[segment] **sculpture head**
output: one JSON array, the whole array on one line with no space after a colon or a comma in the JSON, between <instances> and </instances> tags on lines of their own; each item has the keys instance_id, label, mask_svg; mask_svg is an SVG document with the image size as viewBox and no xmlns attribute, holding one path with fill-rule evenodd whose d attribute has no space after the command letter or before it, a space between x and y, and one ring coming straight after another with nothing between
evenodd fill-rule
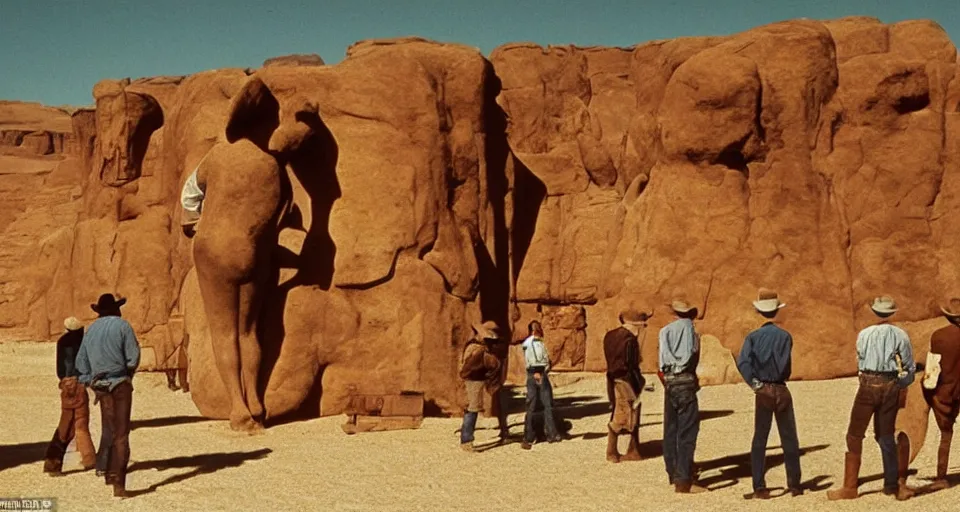
<instances>
[{"instance_id":1,"label":"sculpture head","mask_svg":"<svg viewBox=\"0 0 960 512\"><path fill-rule=\"evenodd\" d=\"M126 91L129 80L122 81L103 81L94 86L94 95L96 102L96 118L97 132L95 157L98 163L98 173L101 180L108 185L115 186L137 179L141 176L143 160L146 153L151 135L164 124L164 113L157 101L149 95Z\"/></svg>"},{"instance_id":2,"label":"sculpture head","mask_svg":"<svg viewBox=\"0 0 960 512\"><path fill-rule=\"evenodd\" d=\"M282 107L272 92L258 76L251 76L238 94L231 101L225 133L227 141L232 143L245 137L266 152L278 157L282 157L298 150L304 141L314 134L320 122L318 105L302 96L294 96Z\"/></svg>"}]
</instances>

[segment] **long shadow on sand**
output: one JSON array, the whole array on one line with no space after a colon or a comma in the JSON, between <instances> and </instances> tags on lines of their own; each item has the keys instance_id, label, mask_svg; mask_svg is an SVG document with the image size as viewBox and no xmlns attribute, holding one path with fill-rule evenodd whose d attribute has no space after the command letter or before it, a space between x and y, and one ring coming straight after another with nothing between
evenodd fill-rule
<instances>
[{"instance_id":1,"label":"long shadow on sand","mask_svg":"<svg viewBox=\"0 0 960 512\"><path fill-rule=\"evenodd\" d=\"M694 463L700 475L709 471L719 470L719 474L700 478L697 483L713 491L736 485L741 478L751 478L751 453L747 452ZM827 477L824 475L813 478L802 484L808 490L822 490L830 486L830 483L824 483ZM767 470L783 465L784 461L784 455L781 453L773 455L767 455L765 459L765 466ZM799 449L801 456L828 448L828 444L820 444ZM780 447L768 447L769 450Z\"/></svg>"},{"instance_id":2,"label":"long shadow on sand","mask_svg":"<svg viewBox=\"0 0 960 512\"><path fill-rule=\"evenodd\" d=\"M187 480L196 476L213 473L222 469L240 466L246 462L266 457L272 450L266 448L249 452L228 452L214 453L191 456L176 457L158 460L137 462L128 467L128 473L150 469L161 471L172 469L191 468L190 471L172 476L150 486L145 489L130 491L130 497L134 497L155 492L158 488Z\"/></svg>"},{"instance_id":3,"label":"long shadow on sand","mask_svg":"<svg viewBox=\"0 0 960 512\"><path fill-rule=\"evenodd\" d=\"M11 469L18 466L38 462L44 459L48 442L34 442L9 445L0 445L0 471Z\"/></svg>"},{"instance_id":4,"label":"long shadow on sand","mask_svg":"<svg viewBox=\"0 0 960 512\"><path fill-rule=\"evenodd\" d=\"M151 428L172 426L209 421L214 421L212 419L200 416L177 415L177 416L162 417L138 420L131 420L131 430L135 430L139 428Z\"/></svg>"},{"instance_id":5,"label":"long shadow on sand","mask_svg":"<svg viewBox=\"0 0 960 512\"><path fill-rule=\"evenodd\" d=\"M49 442L32 442L9 445L0 445L0 471L14 468L19 466L43 461ZM131 429L162 427L207 421L212 421L205 417L180 415L131 421ZM78 471L72 471L65 474L70 474Z\"/></svg>"}]
</instances>

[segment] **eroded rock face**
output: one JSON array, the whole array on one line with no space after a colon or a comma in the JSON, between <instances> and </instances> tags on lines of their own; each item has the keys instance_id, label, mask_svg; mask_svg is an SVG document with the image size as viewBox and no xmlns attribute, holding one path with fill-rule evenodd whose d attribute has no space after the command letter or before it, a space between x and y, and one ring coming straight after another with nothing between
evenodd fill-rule
<instances>
[{"instance_id":1,"label":"eroded rock face","mask_svg":"<svg viewBox=\"0 0 960 512\"><path fill-rule=\"evenodd\" d=\"M470 334L469 325L484 316L505 322L509 290L507 224L502 214L507 200L506 147L501 113L494 102L500 86L487 61L473 49L418 40L377 42L352 50L352 56L337 66L267 66L254 73L279 101L281 113L305 101L317 104L321 126L286 159L290 207L284 218L274 261L274 276L261 314L260 337L264 357L261 386L268 419L294 412L340 413L351 395L424 391L429 410L455 412L463 406L457 373L460 350ZM168 280L177 289L164 303L171 318L183 310L185 331L155 343L171 354L185 334L189 339L193 398L205 415L225 417L229 404L215 363L196 279L187 276L191 265L191 246L179 233L179 186L215 142L222 141L229 100L247 79L248 72L229 70L197 75L178 81L160 80L120 85L128 108L114 121L133 126L146 121L143 97L162 107L164 123L150 138L151 148L142 161L122 161L127 176L160 178L158 214L168 225L150 230L165 239L168 254L148 264L169 266ZM136 195L123 196L131 210L154 211ZM130 309L138 308L131 294ZM131 214L137 221L147 213Z\"/></svg>"},{"instance_id":2,"label":"eroded rock face","mask_svg":"<svg viewBox=\"0 0 960 512\"><path fill-rule=\"evenodd\" d=\"M746 333L763 323L749 303L759 286L777 289L789 306L782 312L784 326L795 335L793 378L810 379L849 375L855 371L854 344L857 330L873 319L867 305L872 297L889 292L903 304L899 321L916 321L935 316L934 301L959 284L956 259L946 255L955 245L955 183L957 174L957 53L942 29L930 22L905 22L886 26L874 19L846 19L830 22L792 21L761 27L729 37L658 41L627 49L506 45L490 56L505 86L499 101L509 117L508 138L517 160L517 207L513 223L516 299L522 303L579 304L586 310L588 370L602 370L602 335L616 325L617 311L629 305L656 311L648 330L654 333L673 318L666 303L680 295L700 307L699 328L736 354ZM656 336L643 346L644 370L656 371ZM522 201L541 204L517 216ZM726 374L716 375L708 380L726 381Z\"/></svg>"},{"instance_id":3,"label":"eroded rock face","mask_svg":"<svg viewBox=\"0 0 960 512\"><path fill-rule=\"evenodd\" d=\"M855 332L873 319L866 305L873 296L888 292L902 305L897 319L915 326L936 316L935 301L959 285L960 204L960 85L955 48L940 28L931 22L882 23L865 17L825 22L791 20L731 36L657 41L630 48L585 48L506 45L485 59L474 49L411 38L359 42L333 67L310 55L270 59L259 70L223 69L193 75L102 82L95 87L96 110L67 111L0 102L0 219L6 242L0 256L0 325L8 337L45 338L58 334L64 315L93 320L89 305L104 290L128 296L124 313L142 338L145 369L172 368L188 337L193 396L203 414L223 418L228 412L194 275L191 242L179 232L181 184L215 144L222 143L231 100L252 74L264 81L285 113L308 101L317 104L321 127L285 163L290 207L282 220L260 323L264 360L260 386L268 416L341 412L350 395L423 391L428 413L457 413L463 405L456 370L471 321L497 319L512 339L523 339L529 320L541 320L556 370L605 371L601 340L625 307L656 311L642 338L643 369L655 372L658 330L672 319L667 302L680 295L698 306L705 342L704 384L737 381L733 360L745 335L763 322L749 304L758 287L775 288L786 303L782 324L795 335L794 378L830 378L855 372ZM511 348L510 380L522 383L522 354Z\"/></svg>"}]
</instances>

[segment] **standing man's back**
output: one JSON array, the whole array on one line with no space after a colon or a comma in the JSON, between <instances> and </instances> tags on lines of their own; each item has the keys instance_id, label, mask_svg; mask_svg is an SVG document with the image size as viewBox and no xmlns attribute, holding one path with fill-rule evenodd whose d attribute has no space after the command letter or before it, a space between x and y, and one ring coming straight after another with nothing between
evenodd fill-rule
<instances>
[{"instance_id":1,"label":"standing man's back","mask_svg":"<svg viewBox=\"0 0 960 512\"><path fill-rule=\"evenodd\" d=\"M132 408L132 378L140 363L140 348L134 331L128 322L121 318L120 308L125 304L126 299L117 299L111 294L103 294L91 308L100 316L87 330L76 361L80 376L79 380L94 390L100 404L103 430L101 453L107 457L105 478L107 485L112 484L115 497L126 497L125 482L130 450L129 445L130 419Z\"/></svg>"},{"instance_id":2,"label":"standing man's back","mask_svg":"<svg viewBox=\"0 0 960 512\"><path fill-rule=\"evenodd\" d=\"M664 438L663 442L664 460L669 481L678 493L702 492L707 490L694 483L693 461L699 429L699 402L696 394L699 389L699 382L696 373L700 353L699 337L695 330L693 319L697 317L697 308L682 300L674 300L671 305L677 319L663 328L659 335L659 373L665 388L664 421Z\"/></svg>"},{"instance_id":3,"label":"standing man's back","mask_svg":"<svg viewBox=\"0 0 960 512\"><path fill-rule=\"evenodd\" d=\"M130 324L124 319L118 316L105 316L99 318L90 325L84 337L84 343L91 377L102 375L99 381L111 389L120 383L131 378L133 373L139 365L140 349L135 333ZM88 380L85 384L92 384Z\"/></svg>"},{"instance_id":4,"label":"standing man's back","mask_svg":"<svg viewBox=\"0 0 960 512\"><path fill-rule=\"evenodd\" d=\"M737 361L738 370L755 394L754 434L751 447L751 467L754 492L743 496L747 499L767 499L771 497L765 481L765 459L768 439L773 419L775 416L783 450L788 492L794 497L802 494L799 444L792 396L785 383L791 376L793 339L790 333L775 323L778 311L786 305L780 301L777 292L761 288L753 305L757 312L766 320L763 325L746 336Z\"/></svg>"}]
</instances>

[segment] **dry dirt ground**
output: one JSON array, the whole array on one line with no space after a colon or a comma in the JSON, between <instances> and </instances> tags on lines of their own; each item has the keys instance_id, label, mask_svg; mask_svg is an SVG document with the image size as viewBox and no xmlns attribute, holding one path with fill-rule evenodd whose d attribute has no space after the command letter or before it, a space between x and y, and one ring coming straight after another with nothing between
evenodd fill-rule
<instances>
[{"instance_id":1,"label":"dry dirt ground","mask_svg":"<svg viewBox=\"0 0 960 512\"><path fill-rule=\"evenodd\" d=\"M662 388L645 395L641 434L645 461L610 464L604 459L606 410L600 376L558 376L557 402L563 415L572 422L571 440L556 444L538 444L530 451L522 451L518 440L496 446L495 419L482 419L477 442L488 449L471 455L458 449L459 418L427 419L420 430L346 435L340 430L343 416L279 425L256 437L231 433L224 422L201 419L187 394L169 392L162 374L142 374L136 378L133 410L132 457L128 488L137 496L119 501L93 472L81 472L76 452L68 452L64 477L52 478L42 474L42 456L59 414L52 344L0 343L0 496L58 497L60 511L127 510L561 510L565 511L712 510L960 510L960 488L924 495L902 505L881 494L880 461L877 445L867 438L860 499L850 502L827 502L825 491L841 475L844 433L856 383L854 379L792 383L801 442L803 475L812 490L800 498L780 497L768 502L745 502L741 495L751 490L748 454L752 432L752 393L743 385L712 386L699 392L703 417L696 458L702 469L701 479L712 491L701 495L675 495L667 484L660 453ZM769 440L767 485L782 490L785 480L776 429ZM924 485L935 469L936 447L928 443L913 466L918 472L910 478L912 485ZM522 433L522 413L510 415L513 434ZM960 472L960 447L954 446L951 472ZM99 439L98 412L93 412L94 443ZM929 435L938 439L934 426Z\"/></svg>"}]
</instances>

